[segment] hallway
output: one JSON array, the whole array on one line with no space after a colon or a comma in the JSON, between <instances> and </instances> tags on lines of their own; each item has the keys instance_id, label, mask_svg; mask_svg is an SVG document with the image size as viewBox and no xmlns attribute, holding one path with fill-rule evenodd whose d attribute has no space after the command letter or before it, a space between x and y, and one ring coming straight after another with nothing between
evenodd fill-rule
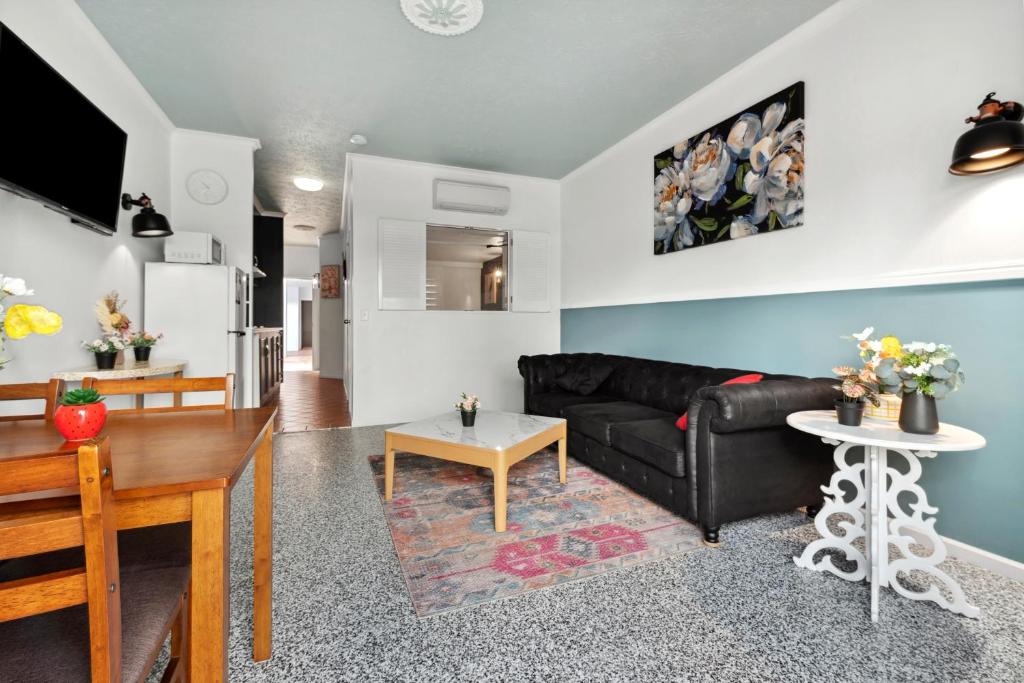
<instances>
[{"instance_id":1,"label":"hallway","mask_svg":"<svg viewBox=\"0 0 1024 683\"><path fill-rule=\"evenodd\" d=\"M284 361L285 379L281 386L279 397L279 409L276 426L276 432L296 432L337 427L347 427L352 424L343 383L341 379L321 378L319 372L313 371L311 349L307 348L286 355Z\"/></svg>"}]
</instances>

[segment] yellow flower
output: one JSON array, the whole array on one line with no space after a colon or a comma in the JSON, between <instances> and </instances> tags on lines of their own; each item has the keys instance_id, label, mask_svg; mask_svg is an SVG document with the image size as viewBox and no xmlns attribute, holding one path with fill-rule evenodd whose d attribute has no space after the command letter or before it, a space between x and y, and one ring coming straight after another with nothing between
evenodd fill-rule
<instances>
[{"instance_id":1,"label":"yellow flower","mask_svg":"<svg viewBox=\"0 0 1024 683\"><path fill-rule=\"evenodd\" d=\"M885 358L901 358L903 354L901 342L897 337L889 335L885 337L881 340L882 348L880 355Z\"/></svg>"},{"instance_id":2,"label":"yellow flower","mask_svg":"<svg viewBox=\"0 0 1024 683\"><path fill-rule=\"evenodd\" d=\"M10 338L16 340L24 338L32 333L50 335L59 332L62 326L62 320L59 315L41 306L33 306L22 304L17 304L10 307L7 312L4 323L4 330Z\"/></svg>"}]
</instances>

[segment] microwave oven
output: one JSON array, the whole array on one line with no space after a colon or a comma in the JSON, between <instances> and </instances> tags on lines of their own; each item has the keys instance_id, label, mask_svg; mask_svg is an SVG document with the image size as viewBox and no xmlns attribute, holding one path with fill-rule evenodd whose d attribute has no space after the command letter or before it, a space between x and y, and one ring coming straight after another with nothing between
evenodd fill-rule
<instances>
[{"instance_id":1,"label":"microwave oven","mask_svg":"<svg viewBox=\"0 0 1024 683\"><path fill-rule=\"evenodd\" d=\"M166 239L164 245L164 257L166 262L179 263L206 264L224 264L226 260L225 246L219 239L208 233L176 231Z\"/></svg>"}]
</instances>

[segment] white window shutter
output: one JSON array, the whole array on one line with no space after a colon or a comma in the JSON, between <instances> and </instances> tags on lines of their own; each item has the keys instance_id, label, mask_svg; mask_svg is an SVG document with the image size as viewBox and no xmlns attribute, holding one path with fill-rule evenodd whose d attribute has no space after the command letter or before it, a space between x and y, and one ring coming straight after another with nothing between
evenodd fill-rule
<instances>
[{"instance_id":1,"label":"white window shutter","mask_svg":"<svg viewBox=\"0 0 1024 683\"><path fill-rule=\"evenodd\" d=\"M380 219L378 228L380 310L426 310L426 223L391 219Z\"/></svg>"},{"instance_id":2,"label":"white window shutter","mask_svg":"<svg viewBox=\"0 0 1024 683\"><path fill-rule=\"evenodd\" d=\"M512 236L512 310L519 312L550 312L549 291L549 258L548 235L543 233L520 231L513 231Z\"/></svg>"}]
</instances>

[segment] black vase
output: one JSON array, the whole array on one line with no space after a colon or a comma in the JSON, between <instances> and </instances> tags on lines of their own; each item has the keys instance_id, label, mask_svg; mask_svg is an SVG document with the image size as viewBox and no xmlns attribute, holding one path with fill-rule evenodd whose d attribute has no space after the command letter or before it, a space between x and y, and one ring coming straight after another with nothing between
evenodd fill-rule
<instances>
[{"instance_id":1,"label":"black vase","mask_svg":"<svg viewBox=\"0 0 1024 683\"><path fill-rule=\"evenodd\" d=\"M852 402L838 400L834 402L839 424L847 426L860 426L861 424L864 412L864 403L860 401Z\"/></svg>"},{"instance_id":2,"label":"black vase","mask_svg":"<svg viewBox=\"0 0 1024 683\"><path fill-rule=\"evenodd\" d=\"M915 391L903 394L899 418L899 426L902 431L915 434L931 435L939 432L939 421L934 397Z\"/></svg>"},{"instance_id":3,"label":"black vase","mask_svg":"<svg viewBox=\"0 0 1024 683\"><path fill-rule=\"evenodd\" d=\"M145 346L137 346L133 348L134 352L135 360L141 362L148 361L150 356L151 348L153 347Z\"/></svg>"},{"instance_id":4,"label":"black vase","mask_svg":"<svg viewBox=\"0 0 1024 683\"><path fill-rule=\"evenodd\" d=\"M474 426L475 422L476 415L476 411L468 411L462 410L461 413L462 423L464 427L470 427Z\"/></svg>"},{"instance_id":5,"label":"black vase","mask_svg":"<svg viewBox=\"0 0 1024 683\"><path fill-rule=\"evenodd\" d=\"M96 366L98 370L109 370L114 368L117 355L117 352L95 352Z\"/></svg>"}]
</instances>

